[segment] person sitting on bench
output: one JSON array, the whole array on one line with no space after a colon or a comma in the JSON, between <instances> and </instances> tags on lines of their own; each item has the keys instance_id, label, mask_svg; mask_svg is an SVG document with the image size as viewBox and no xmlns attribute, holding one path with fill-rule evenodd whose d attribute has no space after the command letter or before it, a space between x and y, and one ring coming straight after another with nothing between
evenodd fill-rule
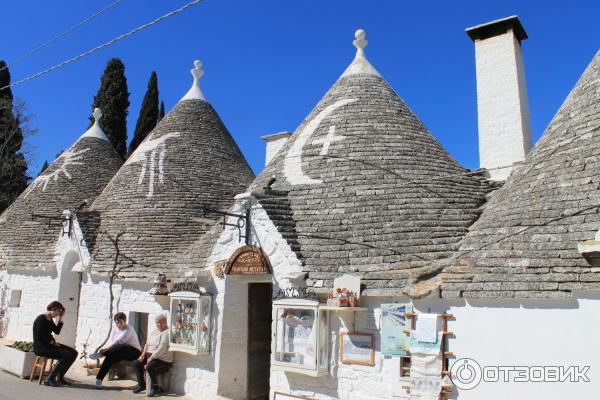
<instances>
[{"instance_id":1,"label":"person sitting on bench","mask_svg":"<svg viewBox=\"0 0 600 400\"><path fill-rule=\"evenodd\" d=\"M146 365L146 369L150 378L150 388L147 394L148 397L153 397L162 389L158 387L157 375L166 372L171 368L173 361L173 355L169 350L169 343L167 319L165 315L158 315L155 319L157 329L151 333L143 350L141 355L134 363L136 370L138 384L132 392L139 393L146 389L146 384L144 374L144 365Z\"/></svg>"},{"instance_id":2,"label":"person sitting on bench","mask_svg":"<svg viewBox=\"0 0 600 400\"><path fill-rule=\"evenodd\" d=\"M96 388L101 389L103 380L112 365L120 361L125 360L133 361L139 357L141 353L141 347L136 332L126 322L126 314L119 312L114 315L114 320L116 329L112 330L108 343L98 352L105 357L96 380Z\"/></svg>"},{"instance_id":3,"label":"person sitting on bench","mask_svg":"<svg viewBox=\"0 0 600 400\"><path fill-rule=\"evenodd\" d=\"M64 306L58 301L53 301L47 307L47 312L38 316L33 323L33 346L34 352L37 356L55 359L58 361L48 376L44 381L44 385L49 386L72 385L64 379L65 374L77 358L78 352L74 349L70 347L56 342L52 334L60 334L63 324L62 318L65 312ZM52 319L58 317L58 322L56 325Z\"/></svg>"}]
</instances>

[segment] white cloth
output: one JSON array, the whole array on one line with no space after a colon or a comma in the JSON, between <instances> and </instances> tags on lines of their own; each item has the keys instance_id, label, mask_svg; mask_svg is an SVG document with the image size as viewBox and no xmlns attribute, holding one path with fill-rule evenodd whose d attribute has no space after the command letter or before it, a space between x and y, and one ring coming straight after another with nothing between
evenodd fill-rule
<instances>
[{"instance_id":1,"label":"white cloth","mask_svg":"<svg viewBox=\"0 0 600 400\"><path fill-rule=\"evenodd\" d=\"M147 343L147 352L152 354L147 361L156 360L160 360L171 363L173 362L173 354L169 350L169 346L168 331L166 329L162 331L154 330L148 338Z\"/></svg>"},{"instance_id":2,"label":"white cloth","mask_svg":"<svg viewBox=\"0 0 600 400\"><path fill-rule=\"evenodd\" d=\"M429 377L434 376L440 377L442 370L442 359L441 355L420 355L416 354L411 356L411 362L410 377Z\"/></svg>"},{"instance_id":3,"label":"white cloth","mask_svg":"<svg viewBox=\"0 0 600 400\"><path fill-rule=\"evenodd\" d=\"M107 349L119 344L126 344L131 346L141 351L141 347L136 333L129 325L125 325L123 329L113 328L108 343L105 347Z\"/></svg>"},{"instance_id":4,"label":"white cloth","mask_svg":"<svg viewBox=\"0 0 600 400\"><path fill-rule=\"evenodd\" d=\"M438 376L438 377L411 377L410 400L438 400L440 392L442 388L442 378Z\"/></svg>"},{"instance_id":5,"label":"white cloth","mask_svg":"<svg viewBox=\"0 0 600 400\"><path fill-rule=\"evenodd\" d=\"M416 337L419 342L431 343L435 343L437 339L436 335L437 329L437 322L438 314L419 314L416 323L416 329L415 333Z\"/></svg>"}]
</instances>

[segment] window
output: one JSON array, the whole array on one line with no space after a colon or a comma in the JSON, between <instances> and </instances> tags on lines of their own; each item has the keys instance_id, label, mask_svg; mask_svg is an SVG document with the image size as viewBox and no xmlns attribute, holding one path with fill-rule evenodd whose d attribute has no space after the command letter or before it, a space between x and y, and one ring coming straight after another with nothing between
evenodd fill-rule
<instances>
[{"instance_id":1,"label":"window","mask_svg":"<svg viewBox=\"0 0 600 400\"><path fill-rule=\"evenodd\" d=\"M17 308L20 307L22 292L22 290L11 290L10 296L9 307L13 307Z\"/></svg>"}]
</instances>

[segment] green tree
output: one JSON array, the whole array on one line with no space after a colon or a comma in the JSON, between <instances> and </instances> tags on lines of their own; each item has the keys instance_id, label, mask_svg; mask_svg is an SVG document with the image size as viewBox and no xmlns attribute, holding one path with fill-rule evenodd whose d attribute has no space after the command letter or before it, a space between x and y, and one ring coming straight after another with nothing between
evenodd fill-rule
<instances>
[{"instance_id":1,"label":"green tree","mask_svg":"<svg viewBox=\"0 0 600 400\"><path fill-rule=\"evenodd\" d=\"M160 103L159 115L158 119L159 121L163 119L165 114L165 110L164 103L162 100Z\"/></svg>"},{"instance_id":2,"label":"green tree","mask_svg":"<svg viewBox=\"0 0 600 400\"><path fill-rule=\"evenodd\" d=\"M125 73L125 67L121 60L117 58L113 58L108 61L102 76L100 87L93 101L92 110L97 107L101 109L103 115L100 121L100 125L119 155L124 158L127 151L127 131L126 122L128 113L129 101L129 95ZM90 127L94 121L93 117L90 117Z\"/></svg>"},{"instance_id":3,"label":"green tree","mask_svg":"<svg viewBox=\"0 0 600 400\"><path fill-rule=\"evenodd\" d=\"M159 95L156 72L152 71L151 75L148 82L147 90L143 99L139 115L136 124L134 136L129 147L128 156L133 153L138 146L151 131L153 130L157 123L159 115Z\"/></svg>"},{"instance_id":4,"label":"green tree","mask_svg":"<svg viewBox=\"0 0 600 400\"><path fill-rule=\"evenodd\" d=\"M2 213L19 195L27 186L28 177L26 173L27 165L22 149L24 139L24 135L22 125L24 118L22 113L23 107L13 103L13 96L10 86L10 73L4 61L0 60L0 213Z\"/></svg>"},{"instance_id":5,"label":"green tree","mask_svg":"<svg viewBox=\"0 0 600 400\"><path fill-rule=\"evenodd\" d=\"M49 165L47 160L45 160L43 165L38 175L38 176L40 175L47 169Z\"/></svg>"}]
</instances>

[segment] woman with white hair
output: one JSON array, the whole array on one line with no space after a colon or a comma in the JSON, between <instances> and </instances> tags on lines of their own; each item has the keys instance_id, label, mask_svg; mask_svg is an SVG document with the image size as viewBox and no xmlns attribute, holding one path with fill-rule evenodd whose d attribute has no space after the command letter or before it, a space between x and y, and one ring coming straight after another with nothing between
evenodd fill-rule
<instances>
[{"instance_id":1,"label":"woman with white hair","mask_svg":"<svg viewBox=\"0 0 600 400\"><path fill-rule=\"evenodd\" d=\"M144 374L144 366L145 366L151 381L147 396L150 397L156 396L160 391L157 381L157 375L166 372L171 368L173 361L173 354L168 350L169 344L167 319L165 315L159 315L155 318L156 328L148 338L146 343L139 358L134 362L136 369L137 380L138 384L132 392L139 393L147 389Z\"/></svg>"}]
</instances>

